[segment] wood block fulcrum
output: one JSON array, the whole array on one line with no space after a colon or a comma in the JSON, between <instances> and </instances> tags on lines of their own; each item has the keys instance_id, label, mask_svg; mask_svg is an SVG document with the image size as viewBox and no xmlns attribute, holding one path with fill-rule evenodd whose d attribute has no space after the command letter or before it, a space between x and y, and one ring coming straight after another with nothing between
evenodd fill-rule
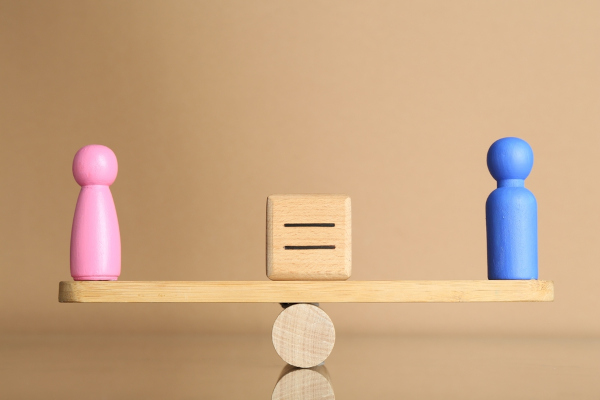
<instances>
[{"instance_id":1,"label":"wood block fulcrum","mask_svg":"<svg viewBox=\"0 0 600 400\"><path fill-rule=\"evenodd\" d=\"M289 194L285 195L272 195L267 198L267 277L272 280L347 280L351 274L351 200L347 195L324 194Z\"/></svg>"},{"instance_id":2,"label":"wood block fulcrum","mask_svg":"<svg viewBox=\"0 0 600 400\"><path fill-rule=\"evenodd\" d=\"M272 340L276 351L283 360L289 364L301 368L311 368L324 362L331 352L335 341L335 331L332 321L325 312L315 305L307 304L295 304L284 309L279 315L274 324L272 334Z\"/></svg>"}]
</instances>

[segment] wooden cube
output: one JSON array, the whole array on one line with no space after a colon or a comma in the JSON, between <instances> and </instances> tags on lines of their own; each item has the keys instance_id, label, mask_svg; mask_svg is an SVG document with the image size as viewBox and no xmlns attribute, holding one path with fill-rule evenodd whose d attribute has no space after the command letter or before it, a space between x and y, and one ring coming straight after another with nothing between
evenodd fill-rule
<instances>
[{"instance_id":1,"label":"wooden cube","mask_svg":"<svg viewBox=\"0 0 600 400\"><path fill-rule=\"evenodd\" d=\"M267 198L267 276L272 280L347 280L351 274L351 202L349 197L345 195L319 194L289 194L287 195L272 195Z\"/></svg>"}]
</instances>

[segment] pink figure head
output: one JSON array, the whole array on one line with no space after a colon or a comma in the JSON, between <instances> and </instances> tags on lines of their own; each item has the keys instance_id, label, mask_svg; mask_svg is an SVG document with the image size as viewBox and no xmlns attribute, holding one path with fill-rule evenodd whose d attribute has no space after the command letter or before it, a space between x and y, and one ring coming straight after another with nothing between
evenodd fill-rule
<instances>
[{"instance_id":1,"label":"pink figure head","mask_svg":"<svg viewBox=\"0 0 600 400\"><path fill-rule=\"evenodd\" d=\"M76 154L73 161L73 175L76 181L80 186L97 185L111 185L115 180L117 176L118 168L117 158L112 150L106 146L93 144L82 147Z\"/></svg>"}]
</instances>

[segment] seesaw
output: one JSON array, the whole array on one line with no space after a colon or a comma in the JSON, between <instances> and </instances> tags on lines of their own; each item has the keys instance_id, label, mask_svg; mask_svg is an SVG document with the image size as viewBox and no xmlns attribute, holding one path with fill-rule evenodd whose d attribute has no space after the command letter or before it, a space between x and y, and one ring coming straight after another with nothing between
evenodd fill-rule
<instances>
[{"instance_id":1,"label":"seesaw","mask_svg":"<svg viewBox=\"0 0 600 400\"><path fill-rule=\"evenodd\" d=\"M65 303L260 303L446 303L469 302L539 302L554 301L554 287L552 281L529 280L448 280L446 281L281 281L277 282L263 281L62 281L59 286L59 301Z\"/></svg>"},{"instance_id":2,"label":"seesaw","mask_svg":"<svg viewBox=\"0 0 600 400\"><path fill-rule=\"evenodd\" d=\"M117 177L117 160L113 152L105 146L95 145L86 146L78 151L73 161L73 175L82 188L77 202L71 239L71 274L74 280L59 283L59 301L63 303L177 303L185 302L208 303L281 303L284 309L275 321L272 335L274 347L283 360L296 367L309 368L320 364L330 355L335 339L335 330L329 316L314 303L334 302L338 303L527 302L548 302L554 299L554 282L538 280L537 237L537 203L532 193L523 186L533 164L533 154L528 144L519 138L505 138L494 142L488 153L488 167L499 187L491 193L486 203L486 222L488 261L488 280L412 281L345 281L351 276L351 205L349 196L320 194L272 195L267 198L267 254L266 271L270 281L117 281L121 268L120 236L116 211L109 187Z\"/></svg>"}]
</instances>

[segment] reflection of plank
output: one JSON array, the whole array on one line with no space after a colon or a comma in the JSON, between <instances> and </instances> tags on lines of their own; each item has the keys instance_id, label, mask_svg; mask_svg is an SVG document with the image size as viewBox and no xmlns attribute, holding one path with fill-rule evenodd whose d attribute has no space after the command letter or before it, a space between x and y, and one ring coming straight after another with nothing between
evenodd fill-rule
<instances>
[{"instance_id":1,"label":"reflection of plank","mask_svg":"<svg viewBox=\"0 0 600 400\"><path fill-rule=\"evenodd\" d=\"M348 302L375 303L380 302L522 302L554 301L554 286L552 281L524 280L503 281L473 280L459 281L62 281L59 286L59 302L214 302L253 303L271 302L275 303Z\"/></svg>"}]
</instances>

